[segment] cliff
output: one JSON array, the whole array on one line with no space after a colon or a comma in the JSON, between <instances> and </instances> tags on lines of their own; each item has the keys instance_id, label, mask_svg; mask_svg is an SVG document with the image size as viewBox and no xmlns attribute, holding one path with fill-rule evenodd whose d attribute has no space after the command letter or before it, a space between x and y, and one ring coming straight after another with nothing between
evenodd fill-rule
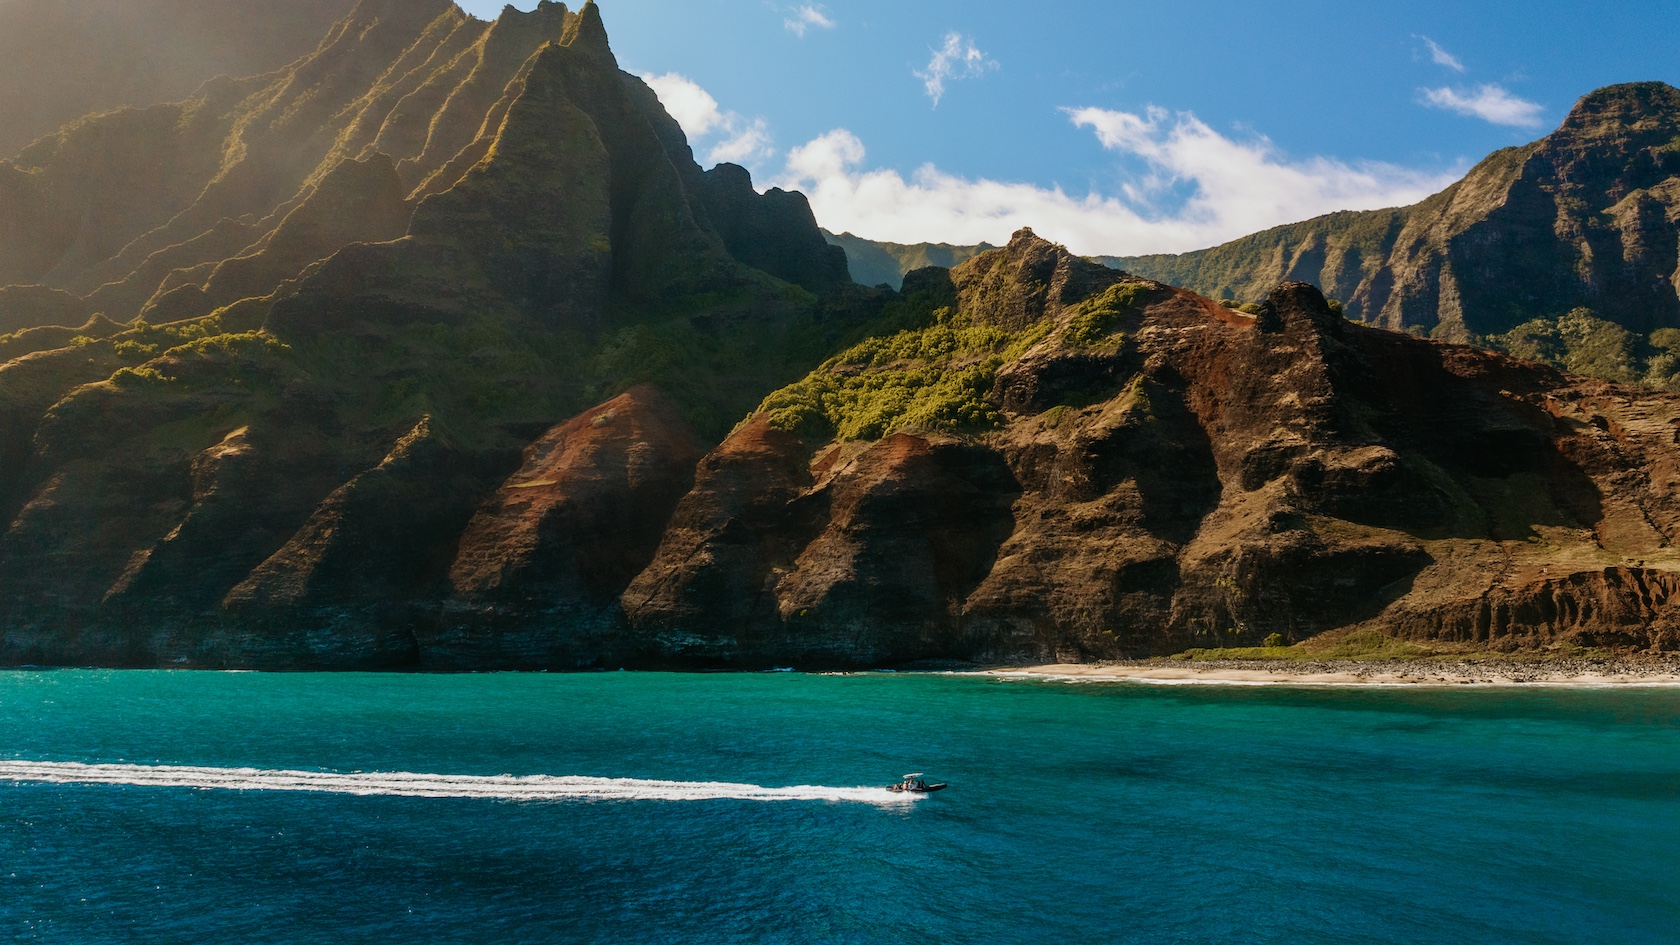
<instances>
[{"instance_id":1,"label":"cliff","mask_svg":"<svg viewBox=\"0 0 1680 945\"><path fill-rule=\"evenodd\" d=\"M802 195L773 190L760 196L740 168L703 171L650 89L617 67L598 9L549 3L484 24L443 0L364 0L305 58L272 75L211 81L190 101L94 116L69 125L0 167L0 291L0 447L0 659L23 662L404 666L425 658L413 621L448 597L469 609L489 600L481 587L454 593L456 546L528 451L552 440L572 415L641 383L656 382L669 395L641 392L674 442L714 441L767 393L806 372L886 298L849 287L842 254L825 245ZM647 501L637 458L630 503Z\"/></svg>"},{"instance_id":2,"label":"cliff","mask_svg":"<svg viewBox=\"0 0 1680 945\"><path fill-rule=\"evenodd\" d=\"M984 254L949 272L917 273L927 323L858 346L781 393L704 460L654 560L624 595L631 636L650 661L680 665L882 665L929 659L1068 660L1165 654L1189 648L1297 642L1329 631L1368 630L1405 639L1509 648L1570 644L1648 649L1680 646L1670 601L1680 579L1673 543L1680 518L1671 483L1680 458L1680 399L1585 380L1500 355L1356 325L1333 313L1314 287L1286 282L1250 317L1199 296L1083 262L1023 231L1005 250Z\"/></svg>"}]
</instances>

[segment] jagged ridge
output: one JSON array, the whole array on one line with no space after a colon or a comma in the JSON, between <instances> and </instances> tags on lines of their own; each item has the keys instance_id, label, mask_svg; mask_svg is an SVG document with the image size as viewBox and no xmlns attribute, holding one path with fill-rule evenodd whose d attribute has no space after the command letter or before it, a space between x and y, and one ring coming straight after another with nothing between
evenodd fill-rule
<instances>
[{"instance_id":1,"label":"jagged ridge","mask_svg":"<svg viewBox=\"0 0 1680 945\"><path fill-rule=\"evenodd\" d=\"M801 195L755 192L744 170L698 168L679 129L643 82L618 70L597 8L546 3L481 24L445 1L363 0L311 56L274 75L212 82L191 102L96 117L70 126L0 169L18 197L0 242L0 267L49 284L0 290L0 298L78 328L31 327L0 339L0 572L6 660L147 663L165 658L293 665L386 665L419 659L407 600L434 600L447 584L455 542L534 437L594 401L647 379L662 382L690 436L718 436L766 392L808 370L837 338L879 307L877 297L846 288L843 254L826 246ZM15 238L35 221L45 225L36 241ZM145 316L120 326L104 310Z\"/></svg>"}]
</instances>

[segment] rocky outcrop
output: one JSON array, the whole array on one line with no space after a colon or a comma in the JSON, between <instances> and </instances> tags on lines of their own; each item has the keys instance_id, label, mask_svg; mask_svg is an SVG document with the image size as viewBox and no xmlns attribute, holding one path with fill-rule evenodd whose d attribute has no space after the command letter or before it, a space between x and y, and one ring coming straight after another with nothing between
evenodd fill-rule
<instances>
[{"instance_id":1,"label":"rocky outcrop","mask_svg":"<svg viewBox=\"0 0 1680 945\"><path fill-rule=\"evenodd\" d=\"M820 294L850 282L845 251L826 242L804 195L773 188L761 195L755 192L747 169L726 162L705 173L698 191L712 225L716 227L733 257L746 264Z\"/></svg>"},{"instance_id":2,"label":"rocky outcrop","mask_svg":"<svg viewBox=\"0 0 1680 945\"><path fill-rule=\"evenodd\" d=\"M1068 254L1064 249L1038 238L1027 228L1018 233L1006 251L981 254L953 272L958 307L976 320L1014 330L1047 320L1055 320L1070 306L1086 300L1122 280L1123 274ZM918 280L907 280L913 288Z\"/></svg>"},{"instance_id":3,"label":"rocky outcrop","mask_svg":"<svg viewBox=\"0 0 1680 945\"><path fill-rule=\"evenodd\" d=\"M645 657L669 666L758 666L767 658L805 665L880 665L948 654L947 640L955 630L947 602L965 597L986 572L1009 528L1010 472L996 456L966 443L899 434L862 449L837 444L806 468L807 448L796 439L769 429L762 417L738 431L702 464L695 491L683 502L653 563L625 594L625 606Z\"/></svg>"},{"instance_id":4,"label":"rocky outcrop","mask_svg":"<svg viewBox=\"0 0 1680 945\"><path fill-rule=\"evenodd\" d=\"M638 387L545 433L525 451L523 465L477 510L461 537L450 573L451 595L439 624L421 640L427 666L521 668L604 666L625 655L617 599L652 558L679 499L689 490L701 451L694 434L669 401L654 387Z\"/></svg>"},{"instance_id":5,"label":"rocky outcrop","mask_svg":"<svg viewBox=\"0 0 1680 945\"><path fill-rule=\"evenodd\" d=\"M396 444L385 460L334 491L280 549L250 572L221 602L228 622L239 629L227 641L215 640L242 661L310 666L410 666L420 654L414 632L416 603L436 599L445 585L449 551L484 496L507 470L506 458L463 451L438 433L427 419Z\"/></svg>"},{"instance_id":6,"label":"rocky outcrop","mask_svg":"<svg viewBox=\"0 0 1680 945\"><path fill-rule=\"evenodd\" d=\"M779 432L764 412L707 458L655 561L624 597L633 632L657 658L685 664L860 666L921 659L1082 659L1162 654L1196 646L1254 645L1274 636L1293 643L1339 627L1369 628L1408 638L1509 648L1569 644L1646 648L1673 646L1668 605L1680 568L1672 547L1680 506L1664 484L1679 455L1680 399L1619 389L1470 348L1433 343L1345 322L1313 287L1293 282L1276 289L1253 317L1186 292L1097 270L1023 230L1007 248L959 266L948 278L970 319L1019 329L1051 321L1049 336L996 370L991 396L1003 415L991 431L958 436L898 430L877 441L822 443ZM1124 301L1102 339L1090 342L1091 297ZM823 370L855 370L843 356Z\"/></svg>"}]
</instances>

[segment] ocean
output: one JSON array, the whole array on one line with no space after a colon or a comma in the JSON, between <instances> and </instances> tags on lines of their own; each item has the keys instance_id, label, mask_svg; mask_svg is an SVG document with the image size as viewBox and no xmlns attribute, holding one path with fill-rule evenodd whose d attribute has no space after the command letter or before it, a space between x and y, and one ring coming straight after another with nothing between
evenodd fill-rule
<instances>
[{"instance_id":1,"label":"ocean","mask_svg":"<svg viewBox=\"0 0 1680 945\"><path fill-rule=\"evenodd\" d=\"M1290 943L1618 943L1676 943L1680 932L1680 691L1173 686L888 673L847 676L784 674L402 675L59 671L0 673L0 941L63 943ZM909 771L950 782L948 791L912 800L879 789Z\"/></svg>"}]
</instances>

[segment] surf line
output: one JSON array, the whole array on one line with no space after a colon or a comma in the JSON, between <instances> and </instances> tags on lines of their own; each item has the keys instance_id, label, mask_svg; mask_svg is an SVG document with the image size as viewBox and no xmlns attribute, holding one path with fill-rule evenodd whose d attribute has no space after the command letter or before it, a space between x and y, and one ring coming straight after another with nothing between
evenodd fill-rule
<instances>
[{"instance_id":1,"label":"surf line","mask_svg":"<svg viewBox=\"0 0 1680 945\"><path fill-rule=\"evenodd\" d=\"M394 772L348 773L293 770L52 762L0 760L0 782L127 786L208 790L300 792L426 798L469 798L530 802L553 801L654 801L677 802L732 800L767 802L812 802L859 803L888 807L914 803L918 796L894 793L883 788L808 786L773 787L717 782L690 782L563 776L478 776Z\"/></svg>"}]
</instances>

